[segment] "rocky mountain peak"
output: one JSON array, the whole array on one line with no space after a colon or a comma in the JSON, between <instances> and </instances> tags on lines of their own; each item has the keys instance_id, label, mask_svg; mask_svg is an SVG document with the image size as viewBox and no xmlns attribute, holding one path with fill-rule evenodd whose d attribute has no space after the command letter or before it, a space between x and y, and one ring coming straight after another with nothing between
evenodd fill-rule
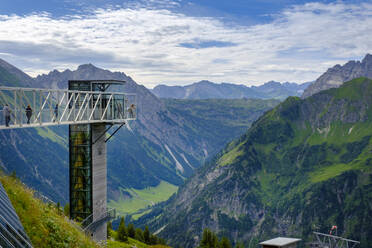
<instances>
[{"instance_id":1,"label":"rocky mountain peak","mask_svg":"<svg viewBox=\"0 0 372 248\"><path fill-rule=\"evenodd\" d=\"M96 70L100 70L101 69L97 67L90 63L86 64L83 64L78 66L77 71L81 71L85 70L84 71L88 70L92 71Z\"/></svg>"},{"instance_id":2,"label":"rocky mountain peak","mask_svg":"<svg viewBox=\"0 0 372 248\"><path fill-rule=\"evenodd\" d=\"M371 54L367 54L362 61L362 64L368 64L372 63L372 55Z\"/></svg>"},{"instance_id":3,"label":"rocky mountain peak","mask_svg":"<svg viewBox=\"0 0 372 248\"><path fill-rule=\"evenodd\" d=\"M205 86L209 85L213 85L213 83L207 80L203 80L201 81L200 81L196 83L192 84L195 85L207 85Z\"/></svg>"},{"instance_id":4,"label":"rocky mountain peak","mask_svg":"<svg viewBox=\"0 0 372 248\"><path fill-rule=\"evenodd\" d=\"M367 54L362 61L349 61L343 65L338 64L331 68L330 68L323 74L311 85L303 92L302 98L305 98L324 90L331 88L335 88L341 86L345 82L359 77L363 77L372 78L372 54Z\"/></svg>"}]
</instances>

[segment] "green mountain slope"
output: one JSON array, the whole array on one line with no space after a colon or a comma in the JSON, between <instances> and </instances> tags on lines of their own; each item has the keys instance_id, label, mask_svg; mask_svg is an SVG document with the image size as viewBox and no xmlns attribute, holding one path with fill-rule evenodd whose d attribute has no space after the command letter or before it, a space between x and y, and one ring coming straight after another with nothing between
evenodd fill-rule
<instances>
[{"instance_id":1,"label":"green mountain slope","mask_svg":"<svg viewBox=\"0 0 372 248\"><path fill-rule=\"evenodd\" d=\"M291 236L300 237L307 241L311 240L313 231L328 232L332 225L338 225L338 235L361 241L361 247L368 247L372 242L372 154L372 79L361 78L345 83L341 88L324 91L303 100L293 96L257 120L245 135L230 144L210 163L202 168L180 188L176 196L169 201L164 211L156 210L139 220L150 225L152 229L161 231L160 235L175 244L190 248L200 240L203 228L209 227L220 235L228 236L231 240L245 242L246 246L256 247L259 241L277 236Z\"/></svg>"}]
</instances>

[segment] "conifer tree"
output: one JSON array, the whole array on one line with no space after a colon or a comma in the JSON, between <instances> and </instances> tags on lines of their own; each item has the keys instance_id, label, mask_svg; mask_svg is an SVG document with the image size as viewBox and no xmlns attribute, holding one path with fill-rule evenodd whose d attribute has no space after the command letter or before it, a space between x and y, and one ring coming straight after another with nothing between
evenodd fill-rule
<instances>
[{"instance_id":1,"label":"conifer tree","mask_svg":"<svg viewBox=\"0 0 372 248\"><path fill-rule=\"evenodd\" d=\"M225 237L223 237L220 242L219 245L220 248L232 248L230 241Z\"/></svg>"},{"instance_id":2,"label":"conifer tree","mask_svg":"<svg viewBox=\"0 0 372 248\"><path fill-rule=\"evenodd\" d=\"M134 226L131 222L129 225L128 223L127 233L128 231L128 237L133 238L135 238L135 234L136 234Z\"/></svg>"},{"instance_id":3,"label":"conifer tree","mask_svg":"<svg viewBox=\"0 0 372 248\"><path fill-rule=\"evenodd\" d=\"M214 232L207 228L205 228L203 232L203 234L202 239L200 243L200 248L218 248L218 241L217 237Z\"/></svg>"},{"instance_id":4,"label":"conifer tree","mask_svg":"<svg viewBox=\"0 0 372 248\"><path fill-rule=\"evenodd\" d=\"M144 242L144 239L142 230L140 228L136 228L135 239L139 241Z\"/></svg>"},{"instance_id":5,"label":"conifer tree","mask_svg":"<svg viewBox=\"0 0 372 248\"><path fill-rule=\"evenodd\" d=\"M156 235L151 234L150 237L150 245L154 245L158 244L158 239Z\"/></svg>"},{"instance_id":6,"label":"conifer tree","mask_svg":"<svg viewBox=\"0 0 372 248\"><path fill-rule=\"evenodd\" d=\"M237 248L244 248L244 244L240 242L237 242L236 246L234 247Z\"/></svg>"},{"instance_id":7,"label":"conifer tree","mask_svg":"<svg viewBox=\"0 0 372 248\"><path fill-rule=\"evenodd\" d=\"M119 241L126 242L128 239L127 231L125 225L124 217L122 217L120 222L117 234L117 237Z\"/></svg>"},{"instance_id":8,"label":"conifer tree","mask_svg":"<svg viewBox=\"0 0 372 248\"><path fill-rule=\"evenodd\" d=\"M150 233L148 227L149 226L145 226L145 229L143 233L144 238L144 242L147 244L150 244Z\"/></svg>"}]
</instances>

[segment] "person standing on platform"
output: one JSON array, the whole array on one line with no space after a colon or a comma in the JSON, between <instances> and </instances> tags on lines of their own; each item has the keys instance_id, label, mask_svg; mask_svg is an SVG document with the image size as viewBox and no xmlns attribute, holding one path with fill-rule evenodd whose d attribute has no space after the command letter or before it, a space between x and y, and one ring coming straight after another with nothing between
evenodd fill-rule
<instances>
[{"instance_id":1,"label":"person standing on platform","mask_svg":"<svg viewBox=\"0 0 372 248\"><path fill-rule=\"evenodd\" d=\"M55 122L58 118L58 104L56 104L54 110L54 118L53 122Z\"/></svg>"},{"instance_id":2,"label":"person standing on platform","mask_svg":"<svg viewBox=\"0 0 372 248\"><path fill-rule=\"evenodd\" d=\"M132 103L128 109L130 119L131 118L135 118L134 112L135 110L135 105L133 104Z\"/></svg>"},{"instance_id":3,"label":"person standing on platform","mask_svg":"<svg viewBox=\"0 0 372 248\"><path fill-rule=\"evenodd\" d=\"M29 104L26 109L27 124L30 124L30 120L32 115L32 110Z\"/></svg>"},{"instance_id":4,"label":"person standing on platform","mask_svg":"<svg viewBox=\"0 0 372 248\"><path fill-rule=\"evenodd\" d=\"M11 111L8 105L9 104L6 104L3 109L4 119L5 117L5 123L6 127L9 127L9 122L10 124L11 116L10 118Z\"/></svg>"}]
</instances>

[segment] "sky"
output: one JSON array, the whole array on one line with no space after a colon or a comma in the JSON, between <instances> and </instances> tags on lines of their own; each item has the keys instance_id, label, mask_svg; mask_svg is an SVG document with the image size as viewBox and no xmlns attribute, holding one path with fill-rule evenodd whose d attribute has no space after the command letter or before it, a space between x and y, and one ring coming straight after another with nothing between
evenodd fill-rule
<instances>
[{"instance_id":1,"label":"sky","mask_svg":"<svg viewBox=\"0 0 372 248\"><path fill-rule=\"evenodd\" d=\"M358 0L333 1L275 0L108 0L0 0L0 57L32 76L36 76L54 70L76 69L78 65L90 63L102 68L125 73L139 83L151 88L159 84L176 85L184 85L203 80L250 85L258 85L271 80L298 83L313 81L329 68L337 64L343 64L350 60L360 60L368 53L372 53L372 1Z\"/></svg>"}]
</instances>

